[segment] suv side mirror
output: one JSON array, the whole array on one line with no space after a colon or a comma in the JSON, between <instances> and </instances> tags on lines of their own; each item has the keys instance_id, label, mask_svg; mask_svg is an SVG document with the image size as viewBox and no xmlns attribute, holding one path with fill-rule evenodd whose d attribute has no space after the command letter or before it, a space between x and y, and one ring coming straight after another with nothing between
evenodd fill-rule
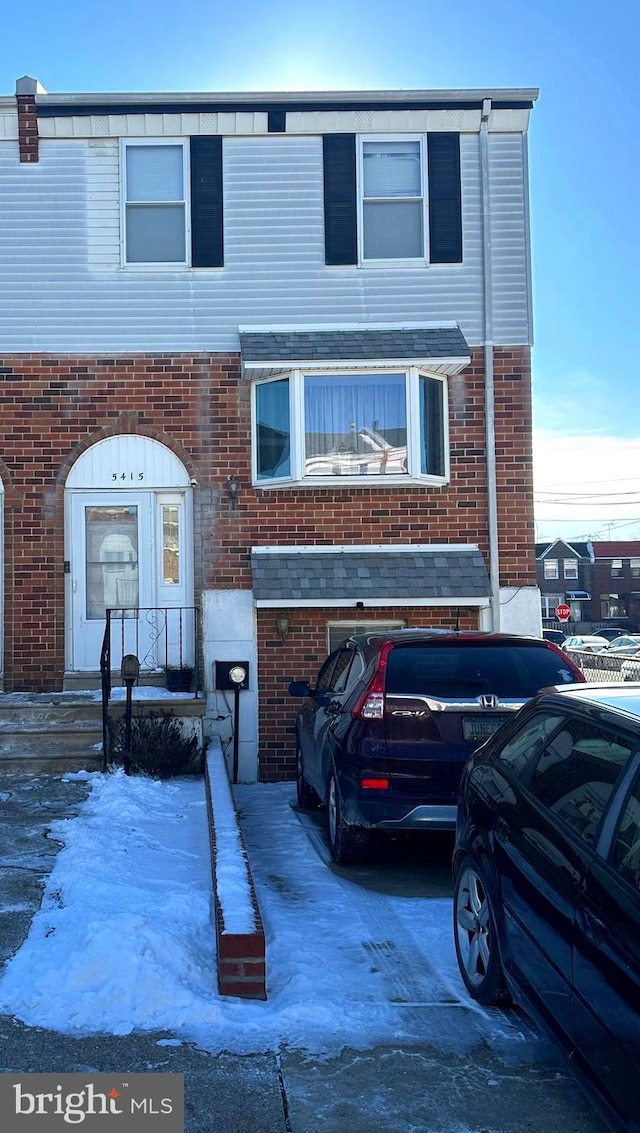
<instances>
[{"instance_id":1,"label":"suv side mirror","mask_svg":"<svg viewBox=\"0 0 640 1133\"><path fill-rule=\"evenodd\" d=\"M311 690L308 681L295 681L290 683L288 691L292 697L303 698L307 697L311 695Z\"/></svg>"}]
</instances>

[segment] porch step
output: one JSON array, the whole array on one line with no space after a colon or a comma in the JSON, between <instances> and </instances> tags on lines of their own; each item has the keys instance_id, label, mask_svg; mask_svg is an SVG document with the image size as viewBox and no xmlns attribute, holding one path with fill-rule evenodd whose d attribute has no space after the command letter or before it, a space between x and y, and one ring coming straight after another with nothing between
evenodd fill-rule
<instances>
[{"instance_id":1,"label":"porch step","mask_svg":"<svg viewBox=\"0 0 640 1133\"><path fill-rule=\"evenodd\" d=\"M63 688L65 692L74 692L88 690L101 690L101 675L99 671L87 672L69 672L64 673L63 682ZM166 687L166 675L164 671L149 673L141 672L138 682L139 686ZM111 673L111 688L124 687L119 670Z\"/></svg>"},{"instance_id":2,"label":"porch step","mask_svg":"<svg viewBox=\"0 0 640 1133\"><path fill-rule=\"evenodd\" d=\"M20 693L0 694L0 771L24 770L34 774L73 771L81 769L96 770L102 767L102 719L100 698L94 693L81 694L55 693Z\"/></svg>"}]
</instances>

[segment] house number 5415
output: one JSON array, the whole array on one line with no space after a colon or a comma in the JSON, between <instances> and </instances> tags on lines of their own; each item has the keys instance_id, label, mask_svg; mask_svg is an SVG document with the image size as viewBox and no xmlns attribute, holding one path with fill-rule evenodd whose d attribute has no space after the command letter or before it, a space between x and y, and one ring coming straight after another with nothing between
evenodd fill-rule
<instances>
[{"instance_id":1,"label":"house number 5415","mask_svg":"<svg viewBox=\"0 0 640 1133\"><path fill-rule=\"evenodd\" d=\"M142 481L144 478L144 473L140 471L136 473L132 472L124 472L118 473L116 472L112 473L112 481L117 481L119 480L124 481L128 480L135 481Z\"/></svg>"}]
</instances>

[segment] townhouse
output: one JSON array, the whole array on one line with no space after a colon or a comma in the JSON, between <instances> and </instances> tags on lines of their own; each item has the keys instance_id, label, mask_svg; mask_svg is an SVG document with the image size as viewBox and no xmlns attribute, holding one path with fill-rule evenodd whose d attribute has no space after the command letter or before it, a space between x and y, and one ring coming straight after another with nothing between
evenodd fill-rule
<instances>
[{"instance_id":1,"label":"townhouse","mask_svg":"<svg viewBox=\"0 0 640 1133\"><path fill-rule=\"evenodd\" d=\"M2 507L2 672L5 691L91 687L98 677L108 611L114 611L109 663L116 672L133 630L144 677L198 660L207 703L206 730L229 734L229 686L216 662L242 661L245 671L238 727L240 779L277 779L294 773L288 680L312 675L329 649L357 625L435 625L540 632L540 602L533 551L530 356L532 337L527 135L536 90L393 91L283 94L51 94L27 76L0 103L0 500Z\"/></svg>"}]
</instances>

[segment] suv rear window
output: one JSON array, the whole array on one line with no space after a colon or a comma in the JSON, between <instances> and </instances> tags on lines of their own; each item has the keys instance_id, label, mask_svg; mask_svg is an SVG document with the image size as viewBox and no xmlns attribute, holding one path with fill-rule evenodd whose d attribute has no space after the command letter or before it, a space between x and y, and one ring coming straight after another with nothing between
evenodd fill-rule
<instances>
[{"instance_id":1,"label":"suv rear window","mask_svg":"<svg viewBox=\"0 0 640 1133\"><path fill-rule=\"evenodd\" d=\"M574 675L556 652L543 646L487 645L480 643L410 644L395 646L390 652L387 669L386 693L427 694L445 698L462 698L490 693L500 697L521 699L531 697L544 687L574 682Z\"/></svg>"}]
</instances>

